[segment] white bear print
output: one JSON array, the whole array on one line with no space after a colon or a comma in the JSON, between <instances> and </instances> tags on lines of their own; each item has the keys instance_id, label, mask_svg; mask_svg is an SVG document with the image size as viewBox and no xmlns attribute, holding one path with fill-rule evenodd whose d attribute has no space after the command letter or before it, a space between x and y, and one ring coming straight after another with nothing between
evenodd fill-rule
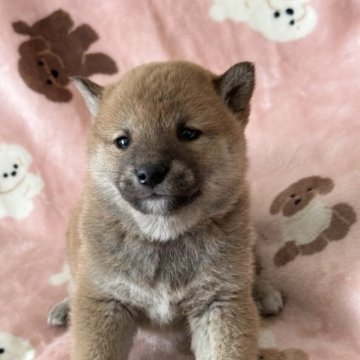
<instances>
[{"instance_id":1,"label":"white bear print","mask_svg":"<svg viewBox=\"0 0 360 360\"><path fill-rule=\"evenodd\" d=\"M4 332L0 332L0 360L33 360L35 357L35 352L32 348L29 341L12 335Z\"/></svg>"},{"instance_id":2,"label":"white bear print","mask_svg":"<svg viewBox=\"0 0 360 360\"><path fill-rule=\"evenodd\" d=\"M41 191L43 184L42 178L27 171L32 161L31 155L23 148L14 144L0 144L0 218L8 216L17 219L22 219L28 216L33 209L33 203L32 198Z\"/></svg>"},{"instance_id":3,"label":"white bear print","mask_svg":"<svg viewBox=\"0 0 360 360\"><path fill-rule=\"evenodd\" d=\"M258 340L258 344L259 348L275 348L276 346L276 342L275 337L273 333L270 329L266 328L261 328L259 329Z\"/></svg>"},{"instance_id":4,"label":"white bear print","mask_svg":"<svg viewBox=\"0 0 360 360\"><path fill-rule=\"evenodd\" d=\"M222 21L228 18L238 22L246 22L250 27L259 32L269 39L280 42L286 42L302 38L312 32L315 27L317 20L317 16L313 8L309 6L307 0L215 0L209 12L210 16L216 21Z\"/></svg>"},{"instance_id":5,"label":"white bear print","mask_svg":"<svg viewBox=\"0 0 360 360\"><path fill-rule=\"evenodd\" d=\"M71 274L69 265L66 262L61 272L54 274L48 279L49 284L53 286L59 286L63 284L67 284L70 285L71 281Z\"/></svg>"}]
</instances>

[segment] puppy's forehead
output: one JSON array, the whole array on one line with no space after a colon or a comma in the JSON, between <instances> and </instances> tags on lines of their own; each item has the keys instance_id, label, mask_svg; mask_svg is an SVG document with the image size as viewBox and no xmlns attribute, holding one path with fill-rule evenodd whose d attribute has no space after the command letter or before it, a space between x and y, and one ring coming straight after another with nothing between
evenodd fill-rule
<instances>
[{"instance_id":1,"label":"puppy's forehead","mask_svg":"<svg viewBox=\"0 0 360 360\"><path fill-rule=\"evenodd\" d=\"M216 98L216 94L213 80L216 76L206 70L196 65L184 62L171 62L146 65L136 68L125 74L121 80L107 89L104 97L103 110L115 114L117 118L134 123L140 122L142 124L152 121L173 121L189 112L193 113L200 110L212 106Z\"/></svg>"}]
</instances>

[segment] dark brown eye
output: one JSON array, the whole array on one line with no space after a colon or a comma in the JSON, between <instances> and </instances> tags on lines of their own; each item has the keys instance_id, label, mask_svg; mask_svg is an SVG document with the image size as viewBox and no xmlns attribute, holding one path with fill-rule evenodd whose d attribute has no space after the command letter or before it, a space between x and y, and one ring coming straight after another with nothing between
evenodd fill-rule
<instances>
[{"instance_id":1,"label":"dark brown eye","mask_svg":"<svg viewBox=\"0 0 360 360\"><path fill-rule=\"evenodd\" d=\"M130 144L130 139L126 136L120 136L122 137L118 137L115 141L115 145L120 149L124 149L127 148Z\"/></svg>"},{"instance_id":2,"label":"dark brown eye","mask_svg":"<svg viewBox=\"0 0 360 360\"><path fill-rule=\"evenodd\" d=\"M202 134L203 133L199 130L190 128L183 128L179 130L178 135L179 139L181 140L188 141L192 141L198 139Z\"/></svg>"},{"instance_id":3,"label":"dark brown eye","mask_svg":"<svg viewBox=\"0 0 360 360\"><path fill-rule=\"evenodd\" d=\"M312 187L310 187L306 190L309 192L312 191Z\"/></svg>"},{"instance_id":4,"label":"dark brown eye","mask_svg":"<svg viewBox=\"0 0 360 360\"><path fill-rule=\"evenodd\" d=\"M39 60L38 63L39 66L43 66L44 64L45 63L41 60Z\"/></svg>"}]
</instances>

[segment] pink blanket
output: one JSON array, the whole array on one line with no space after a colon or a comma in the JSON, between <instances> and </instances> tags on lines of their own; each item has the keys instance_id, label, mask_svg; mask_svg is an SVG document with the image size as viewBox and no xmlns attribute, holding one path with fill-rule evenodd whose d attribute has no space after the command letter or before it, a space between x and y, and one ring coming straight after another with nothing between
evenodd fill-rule
<instances>
[{"instance_id":1,"label":"pink blanket","mask_svg":"<svg viewBox=\"0 0 360 360\"><path fill-rule=\"evenodd\" d=\"M259 236L258 247L263 275L271 279L286 297L286 307L281 315L265 322L259 340L265 359L330 360L360 359L360 229L358 221L360 210L359 184L360 140L359 102L360 86L360 3L356 0L212 0L94 1L66 0L40 1L19 0L0 2L1 37L0 90L1 119L0 142L0 282L0 360L68 360L68 336L65 330L49 328L46 321L47 313L53 304L65 296L69 279L65 258L65 233L70 210L79 196L85 172L85 138L90 122L85 106L69 80L70 75L89 76L102 85L117 79L129 68L146 62L179 58L199 63L220 74L236 61L247 60L255 62L257 69L257 85L247 132L248 138L254 216ZM173 352L171 339L139 333L131 356L131 360L168 358L185 359Z\"/></svg>"}]
</instances>

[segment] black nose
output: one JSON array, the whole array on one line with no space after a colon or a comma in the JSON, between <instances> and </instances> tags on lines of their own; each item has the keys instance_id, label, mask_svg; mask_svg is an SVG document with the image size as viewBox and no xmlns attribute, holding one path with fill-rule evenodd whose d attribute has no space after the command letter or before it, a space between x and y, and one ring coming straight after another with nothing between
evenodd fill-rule
<instances>
[{"instance_id":1,"label":"black nose","mask_svg":"<svg viewBox=\"0 0 360 360\"><path fill-rule=\"evenodd\" d=\"M145 185L153 187L156 185L161 183L165 178L169 170L169 168L168 167L161 164L145 164L141 166L136 170L136 175L138 179L139 182L143 185Z\"/></svg>"}]
</instances>

